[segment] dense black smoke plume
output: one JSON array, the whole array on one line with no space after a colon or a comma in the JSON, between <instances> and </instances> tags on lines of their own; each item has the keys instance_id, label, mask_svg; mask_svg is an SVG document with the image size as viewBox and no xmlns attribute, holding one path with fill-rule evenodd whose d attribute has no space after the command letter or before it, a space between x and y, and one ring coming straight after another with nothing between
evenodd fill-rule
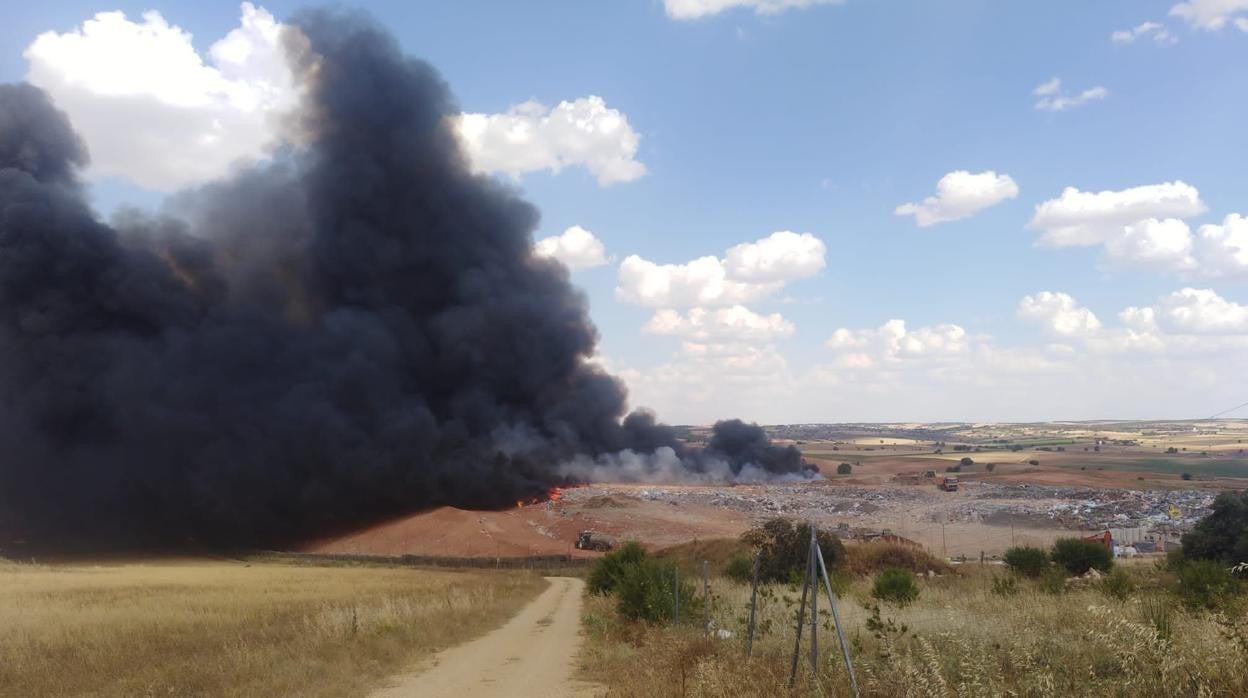
<instances>
[{"instance_id":1,"label":"dense black smoke plume","mask_svg":"<svg viewBox=\"0 0 1248 698\"><path fill-rule=\"evenodd\" d=\"M530 254L538 213L505 186L469 172L445 117L457 112L441 79L428 64L403 57L388 34L356 15L318 11L297 15L286 38L305 101L291 123L298 145L230 179L173 197L160 217L128 212L107 226L91 212L74 172L87 161L85 148L43 93L28 85L0 85L0 543L20 537L47 548L122 546L241 546L285 543L433 504L500 506L543 493L558 480L556 465L579 455L662 451L698 462L648 412L625 415L626 395L620 382L586 361L598 340L585 303L560 264ZM737 423L717 434L709 449L734 462L794 473L801 458L768 446L760 430Z\"/></svg>"}]
</instances>

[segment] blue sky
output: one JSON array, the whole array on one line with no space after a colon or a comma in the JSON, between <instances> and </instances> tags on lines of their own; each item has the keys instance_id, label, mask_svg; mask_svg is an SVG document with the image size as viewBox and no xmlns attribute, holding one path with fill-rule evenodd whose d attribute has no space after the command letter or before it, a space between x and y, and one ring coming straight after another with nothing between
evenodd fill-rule
<instances>
[{"instance_id":1,"label":"blue sky","mask_svg":"<svg viewBox=\"0 0 1248 698\"><path fill-rule=\"evenodd\" d=\"M409 54L428 60L442 72L466 113L498 116L531 99L547 110L593 96L626 123L636 150L608 138L592 147L629 163L631 175L605 184L584 152L566 152L557 173L516 149L500 155L481 144L480 167L511 181L542 210L541 239L578 225L601 242L605 262L572 271L573 281L588 293L606 365L627 380L635 400L674 422L704 422L729 413L764 422L1065 419L1109 417L1203 417L1247 399L1248 223L1233 214L1248 214L1248 128L1248 2L1228 0L1008 3L987 1L771 0L702 1L700 17L681 16L679 0L615 2L358 2L392 31ZM0 81L30 80L47 87L86 136L98 167L113 135L90 128L110 96L92 82L90 49L53 43L30 49L40 34L73 35L98 12L119 10L137 27L148 9L194 36L190 46L212 67L211 46L240 25L240 7L232 2L96 2L50 2L9 15L0 31ZM631 295L623 267L633 255L649 263L680 264L713 254L746 283L740 300ZM163 194L122 151L107 174L92 172L94 198L103 216L123 203L157 207ZM948 221L925 226L896 208L935 195L941 177L961 171L979 179L949 179ZM775 231L792 231L822 244L789 251L797 236L773 239L755 252L780 255L774 267L732 267L729 248L768 239ZM137 75L120 88L187 111ZM1079 244L1040 242L1060 224L1089 229ZM1045 99L1084 95L1087 101L1058 110L1041 108ZM277 23L298 9L297 3L264 2ZM639 279L662 282L678 271L647 268ZM1056 76L1061 85L1042 95L1034 91ZM966 187L991 186L980 198Z\"/></svg>"}]
</instances>

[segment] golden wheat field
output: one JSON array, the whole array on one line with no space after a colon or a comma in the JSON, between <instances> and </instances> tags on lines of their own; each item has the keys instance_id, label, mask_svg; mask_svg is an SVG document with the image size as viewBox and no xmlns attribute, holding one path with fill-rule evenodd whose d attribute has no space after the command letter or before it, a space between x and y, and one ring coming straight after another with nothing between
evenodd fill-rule
<instances>
[{"instance_id":1,"label":"golden wheat field","mask_svg":"<svg viewBox=\"0 0 1248 698\"><path fill-rule=\"evenodd\" d=\"M96 565L37 565L0 563L0 694L7 696L356 696L427 655L497 626L546 586L541 577L523 572L439 571L378 567L323 567L260 563L196 561Z\"/></svg>"},{"instance_id":2,"label":"golden wheat field","mask_svg":"<svg viewBox=\"0 0 1248 698\"><path fill-rule=\"evenodd\" d=\"M1159 574L1148 562L1129 567L1137 590L1122 602L1089 584L1054 596L1029 580L1019 580L1011 595L993 593L993 578L1003 576L1000 568L972 566L934 579L922 578L918 601L905 608L883 604L873 614L869 577L859 577L847 583L839 605L863 696L987 697L992 696L1248 696L1248 620L1242 611L1192 612L1161 590ZM743 632L750 588L719 577L711 582L715 625L733 634L729 639L707 639L700 622L677 627L623 622L615 611L615 597L590 597L583 620L589 640L580 665L583 677L610 686L610 696L674 696L731 697L784 695L789 675L798 592L782 585L766 587L759 610L759 628L752 657L746 658ZM827 616L819 636L821 653L817 683L810 674L804 639L795 696L849 696L847 674Z\"/></svg>"}]
</instances>

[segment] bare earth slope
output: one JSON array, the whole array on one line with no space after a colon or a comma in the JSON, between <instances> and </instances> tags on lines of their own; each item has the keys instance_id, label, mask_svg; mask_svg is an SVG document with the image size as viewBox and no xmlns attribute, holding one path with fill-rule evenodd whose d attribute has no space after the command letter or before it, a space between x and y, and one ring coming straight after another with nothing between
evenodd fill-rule
<instances>
[{"instance_id":1,"label":"bare earth slope","mask_svg":"<svg viewBox=\"0 0 1248 698\"><path fill-rule=\"evenodd\" d=\"M573 680L575 658L580 646L579 621L584 585L582 580L570 578L549 578L550 587L502 627L474 641L449 649L435 656L431 663L413 673L396 678L391 685L374 694L375 698L391 698L421 696L454 696L530 698L556 698L594 696L596 692L592 686Z\"/></svg>"}]
</instances>

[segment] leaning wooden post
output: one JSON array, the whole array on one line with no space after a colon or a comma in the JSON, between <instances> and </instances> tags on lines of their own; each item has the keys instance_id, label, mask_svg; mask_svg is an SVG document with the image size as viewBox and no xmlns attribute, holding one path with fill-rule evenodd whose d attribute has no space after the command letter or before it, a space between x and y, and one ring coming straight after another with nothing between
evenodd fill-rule
<instances>
[{"instance_id":1,"label":"leaning wooden post","mask_svg":"<svg viewBox=\"0 0 1248 698\"><path fill-rule=\"evenodd\" d=\"M792 655L790 676L788 686L792 688L795 681L799 655L801 638L805 621L805 614L807 595L810 587L809 580L810 565L808 559L808 564L805 571L802 584L802 595L797 618L795 643L794 650Z\"/></svg>"},{"instance_id":2,"label":"leaning wooden post","mask_svg":"<svg viewBox=\"0 0 1248 698\"><path fill-rule=\"evenodd\" d=\"M748 657L752 655L752 643L755 626L755 616L759 571L761 564L761 550L756 553L754 562L752 580L752 587L748 627L746 653Z\"/></svg>"},{"instance_id":3,"label":"leaning wooden post","mask_svg":"<svg viewBox=\"0 0 1248 698\"><path fill-rule=\"evenodd\" d=\"M819 567L823 577L831 608L834 622L843 656L846 664L853 694L857 698L859 691L848 646L846 641L837 606L824 560L820 549L816 547Z\"/></svg>"}]
</instances>

